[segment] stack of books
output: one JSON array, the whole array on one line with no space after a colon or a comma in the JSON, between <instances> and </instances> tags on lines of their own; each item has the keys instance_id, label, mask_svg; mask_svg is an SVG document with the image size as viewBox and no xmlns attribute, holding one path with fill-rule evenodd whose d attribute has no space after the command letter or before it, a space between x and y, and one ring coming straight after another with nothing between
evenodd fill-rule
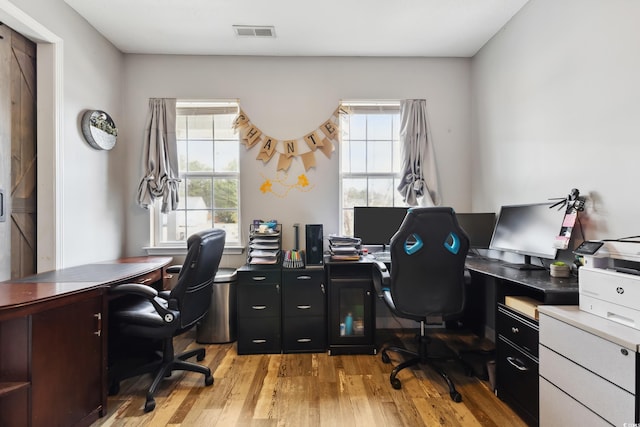
<instances>
[{"instance_id":1,"label":"stack of books","mask_svg":"<svg viewBox=\"0 0 640 427\"><path fill-rule=\"evenodd\" d=\"M328 238L329 242L330 258L333 261L355 261L359 260L361 252L361 239L357 238L335 235L330 235Z\"/></svg>"}]
</instances>

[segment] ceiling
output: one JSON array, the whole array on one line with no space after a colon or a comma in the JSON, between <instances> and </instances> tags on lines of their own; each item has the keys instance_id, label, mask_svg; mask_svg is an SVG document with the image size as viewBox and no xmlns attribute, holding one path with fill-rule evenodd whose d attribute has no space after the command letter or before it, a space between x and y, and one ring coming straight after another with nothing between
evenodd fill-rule
<instances>
[{"instance_id":1,"label":"ceiling","mask_svg":"<svg viewBox=\"0 0 640 427\"><path fill-rule=\"evenodd\" d=\"M218 55L305 56L383 56L406 57L471 57L525 5L528 0L328 0L318 2L295 0L64 0L120 50L126 53ZM234 32L233 25L274 26L275 37L240 37Z\"/></svg>"}]
</instances>

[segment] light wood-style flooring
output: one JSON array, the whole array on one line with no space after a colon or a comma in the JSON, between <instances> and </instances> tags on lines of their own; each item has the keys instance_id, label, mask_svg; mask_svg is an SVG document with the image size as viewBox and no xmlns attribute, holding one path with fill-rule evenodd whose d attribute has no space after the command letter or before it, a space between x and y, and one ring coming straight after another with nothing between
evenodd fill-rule
<instances>
[{"instance_id":1,"label":"light wood-style flooring","mask_svg":"<svg viewBox=\"0 0 640 427\"><path fill-rule=\"evenodd\" d=\"M143 411L146 390L152 379L148 375L123 381L118 395L109 397L107 414L91 426L99 426L243 426L267 427L336 426L362 427L381 426L465 426L525 426L524 422L504 403L493 394L487 381L465 375L464 369L457 362L443 362L463 397L461 404L453 402L443 381L427 366L401 371L402 390L394 390L389 383L389 372L402 358L391 352L392 364L383 364L380 355L346 355L330 356L326 353L253 355L237 355L235 344L206 345L207 353L203 362L213 370L215 383L210 387L204 387L203 376L199 374L176 372L164 381L156 395L156 409L146 415ZM176 340L176 351L197 346L191 332ZM410 348L414 345L412 332L396 335Z\"/></svg>"}]
</instances>

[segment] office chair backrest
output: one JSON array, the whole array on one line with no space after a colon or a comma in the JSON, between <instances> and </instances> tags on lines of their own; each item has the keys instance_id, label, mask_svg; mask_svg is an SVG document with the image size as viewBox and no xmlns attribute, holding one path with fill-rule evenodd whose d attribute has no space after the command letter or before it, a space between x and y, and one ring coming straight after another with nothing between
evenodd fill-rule
<instances>
[{"instance_id":1,"label":"office chair backrest","mask_svg":"<svg viewBox=\"0 0 640 427\"><path fill-rule=\"evenodd\" d=\"M433 207L431 208L411 208L391 241L391 276L390 291L396 310L417 320L432 316L448 317L462 312L465 298L464 288L465 284L464 272L466 256L469 248L469 240L463 229L459 226L453 209L448 207Z\"/></svg>"},{"instance_id":2,"label":"office chair backrest","mask_svg":"<svg viewBox=\"0 0 640 427\"><path fill-rule=\"evenodd\" d=\"M222 256L227 232L221 229L210 229L190 235L187 242L188 251L176 285L171 291L169 299L171 305L173 300L177 302L177 308L180 312L181 328L188 328L205 316L211 303L212 288L214 279Z\"/></svg>"}]
</instances>

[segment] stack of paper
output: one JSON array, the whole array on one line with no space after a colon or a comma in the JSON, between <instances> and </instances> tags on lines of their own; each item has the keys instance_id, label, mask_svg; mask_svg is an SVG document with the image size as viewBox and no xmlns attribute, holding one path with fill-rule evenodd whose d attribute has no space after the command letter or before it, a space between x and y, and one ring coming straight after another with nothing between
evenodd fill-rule
<instances>
[{"instance_id":1,"label":"stack of paper","mask_svg":"<svg viewBox=\"0 0 640 427\"><path fill-rule=\"evenodd\" d=\"M329 247L331 260L336 261L358 261L361 253L361 240L362 239L336 235L331 235L328 237L329 243Z\"/></svg>"},{"instance_id":2,"label":"stack of paper","mask_svg":"<svg viewBox=\"0 0 640 427\"><path fill-rule=\"evenodd\" d=\"M279 262L280 248L280 232L269 228L267 231L262 233L256 231L252 232L249 245L248 262L250 264L276 264Z\"/></svg>"}]
</instances>

